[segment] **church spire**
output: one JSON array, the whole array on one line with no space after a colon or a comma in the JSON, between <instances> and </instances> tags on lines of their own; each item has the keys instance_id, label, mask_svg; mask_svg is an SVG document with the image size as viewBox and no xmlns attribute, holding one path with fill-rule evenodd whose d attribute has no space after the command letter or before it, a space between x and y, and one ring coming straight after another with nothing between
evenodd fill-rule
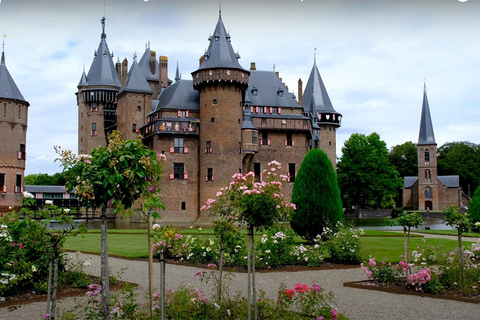
<instances>
[{"instance_id":1,"label":"church spire","mask_svg":"<svg viewBox=\"0 0 480 320\"><path fill-rule=\"evenodd\" d=\"M181 81L181 77L179 71L179 66L178 61L177 59L176 73L175 78L175 82L179 81L180 79Z\"/></svg>"},{"instance_id":2,"label":"church spire","mask_svg":"<svg viewBox=\"0 0 480 320\"><path fill-rule=\"evenodd\" d=\"M102 30L101 39L106 39L105 28L105 22L106 18L104 16L101 20L102 26Z\"/></svg>"},{"instance_id":3,"label":"church spire","mask_svg":"<svg viewBox=\"0 0 480 320\"><path fill-rule=\"evenodd\" d=\"M1 65L5 65L5 42L6 34L3 34L3 45L2 52L1 61Z\"/></svg>"},{"instance_id":4,"label":"church spire","mask_svg":"<svg viewBox=\"0 0 480 320\"><path fill-rule=\"evenodd\" d=\"M426 85L424 82L423 99L420 126L419 137L417 145L436 145L433 128L431 116L429 108L429 104L428 102L426 89Z\"/></svg>"}]
</instances>

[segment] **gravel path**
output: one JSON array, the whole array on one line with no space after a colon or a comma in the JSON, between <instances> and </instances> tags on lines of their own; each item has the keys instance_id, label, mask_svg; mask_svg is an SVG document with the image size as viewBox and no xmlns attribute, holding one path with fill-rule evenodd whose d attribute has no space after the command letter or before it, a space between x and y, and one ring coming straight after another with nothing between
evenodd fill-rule
<instances>
[{"instance_id":1,"label":"gravel path","mask_svg":"<svg viewBox=\"0 0 480 320\"><path fill-rule=\"evenodd\" d=\"M480 305L453 301L387 293L344 287L343 282L366 280L365 273L359 268L354 269L317 270L290 272L274 272L257 274L257 288L266 292L268 297L275 297L279 284L283 282L290 287L299 282L309 284L316 283L324 287L328 291L334 292L338 306L338 310L353 320L387 319L391 320L418 319L427 320L450 319L479 320ZM148 287L147 262L114 258L110 257L109 262L110 268L113 275L118 275L119 279L139 284L139 294L143 296ZM200 268L167 264L166 271L166 282L167 288L174 288L181 284L190 284L204 289L209 294L212 289L202 284L193 276ZM19 306L14 310L0 309L0 320L25 320L40 319L45 309L45 302L40 303L32 303ZM230 287L233 292L246 291L246 273L237 273ZM100 269L100 257L93 254L90 266L85 270L90 274L99 275ZM74 298L60 300L59 305L60 310L72 309L75 304ZM157 287L159 282L159 266L156 262L154 278ZM80 258L85 259L91 255L80 254Z\"/></svg>"}]
</instances>

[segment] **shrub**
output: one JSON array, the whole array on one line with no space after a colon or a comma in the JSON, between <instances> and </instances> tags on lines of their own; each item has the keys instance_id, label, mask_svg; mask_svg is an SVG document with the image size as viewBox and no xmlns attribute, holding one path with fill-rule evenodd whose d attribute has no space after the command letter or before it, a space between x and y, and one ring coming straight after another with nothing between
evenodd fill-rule
<instances>
[{"instance_id":1,"label":"shrub","mask_svg":"<svg viewBox=\"0 0 480 320\"><path fill-rule=\"evenodd\" d=\"M480 187L477 187L471 200L469 204L469 207L467 212L469 220L472 222L473 226L473 230L476 232L480 232Z\"/></svg>"},{"instance_id":2,"label":"shrub","mask_svg":"<svg viewBox=\"0 0 480 320\"><path fill-rule=\"evenodd\" d=\"M341 224L337 224L339 231L334 233L331 229L327 229L321 236L329 238L326 243L330 256L330 260L335 263L342 264L358 264L362 261L360 240L359 236L363 234L363 229L353 229L352 227L344 228Z\"/></svg>"},{"instance_id":3,"label":"shrub","mask_svg":"<svg viewBox=\"0 0 480 320\"><path fill-rule=\"evenodd\" d=\"M416 273L412 274L408 277L407 282L408 286L416 291L421 291L427 293L432 293L436 294L442 291L442 287L439 280L435 274L429 268L425 269L421 269Z\"/></svg>"},{"instance_id":4,"label":"shrub","mask_svg":"<svg viewBox=\"0 0 480 320\"><path fill-rule=\"evenodd\" d=\"M296 206L297 209L291 213L290 222L293 230L299 235L307 239L312 240L319 234L324 227L334 225L338 222L343 220L343 211L337 179L333 166L327 155L321 149L312 149L307 154L302 162L295 180L292 195L292 201Z\"/></svg>"},{"instance_id":5,"label":"shrub","mask_svg":"<svg viewBox=\"0 0 480 320\"><path fill-rule=\"evenodd\" d=\"M480 294L480 288L479 284L480 274L480 262L479 258L480 248L480 241L477 242L472 244L471 251L465 250L463 257L465 262L464 277L464 281L462 281L461 272L461 267L459 261L458 248L447 255L443 255L444 260L440 268L441 273L440 273L439 278L440 284L447 289L456 290L468 295L476 295Z\"/></svg>"},{"instance_id":6,"label":"shrub","mask_svg":"<svg viewBox=\"0 0 480 320\"><path fill-rule=\"evenodd\" d=\"M387 261L382 261L381 263L377 263L374 258L370 258L368 262L362 262L361 267L365 272L368 278L370 278L381 283L390 284L395 283L398 278L405 274L408 268L406 265L405 261L403 261L398 264L394 265Z\"/></svg>"},{"instance_id":7,"label":"shrub","mask_svg":"<svg viewBox=\"0 0 480 320\"><path fill-rule=\"evenodd\" d=\"M257 266L270 268L271 267L277 267L292 264L294 261L291 252L294 241L295 232L291 230L280 229L276 227L272 227L263 234L256 248L257 260Z\"/></svg>"}]
</instances>

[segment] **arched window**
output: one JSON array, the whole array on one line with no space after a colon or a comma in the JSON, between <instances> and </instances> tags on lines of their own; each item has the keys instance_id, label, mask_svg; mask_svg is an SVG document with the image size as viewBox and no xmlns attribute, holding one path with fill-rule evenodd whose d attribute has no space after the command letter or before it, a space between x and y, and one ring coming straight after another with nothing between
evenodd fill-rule
<instances>
[{"instance_id":1,"label":"arched window","mask_svg":"<svg viewBox=\"0 0 480 320\"><path fill-rule=\"evenodd\" d=\"M427 181L431 180L431 170L427 170L429 169L425 170L425 180L429 180Z\"/></svg>"},{"instance_id":2,"label":"arched window","mask_svg":"<svg viewBox=\"0 0 480 320\"><path fill-rule=\"evenodd\" d=\"M141 106L137 106L137 112L140 112L141 110Z\"/></svg>"},{"instance_id":3,"label":"arched window","mask_svg":"<svg viewBox=\"0 0 480 320\"><path fill-rule=\"evenodd\" d=\"M432 199L432 189L430 187L426 187L424 191L425 195L425 199Z\"/></svg>"},{"instance_id":4,"label":"arched window","mask_svg":"<svg viewBox=\"0 0 480 320\"><path fill-rule=\"evenodd\" d=\"M429 149L425 150L424 156L425 160L425 163L428 164L430 160L429 150L427 150Z\"/></svg>"}]
</instances>

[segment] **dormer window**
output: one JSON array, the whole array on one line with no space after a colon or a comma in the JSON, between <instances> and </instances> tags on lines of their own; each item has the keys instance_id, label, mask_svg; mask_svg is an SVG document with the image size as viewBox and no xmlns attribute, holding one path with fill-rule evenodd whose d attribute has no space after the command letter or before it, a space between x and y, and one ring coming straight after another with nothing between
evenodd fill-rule
<instances>
[{"instance_id":1,"label":"dormer window","mask_svg":"<svg viewBox=\"0 0 480 320\"><path fill-rule=\"evenodd\" d=\"M257 96L258 90L256 87L257 86L253 86L252 90L251 88L251 93L255 96Z\"/></svg>"},{"instance_id":2,"label":"dormer window","mask_svg":"<svg viewBox=\"0 0 480 320\"><path fill-rule=\"evenodd\" d=\"M284 92L282 88L280 86L277 91L277 95L280 97L283 97L283 92Z\"/></svg>"},{"instance_id":3,"label":"dormer window","mask_svg":"<svg viewBox=\"0 0 480 320\"><path fill-rule=\"evenodd\" d=\"M217 41L219 40L219 36L217 35L216 34L214 38L216 42Z\"/></svg>"}]
</instances>

